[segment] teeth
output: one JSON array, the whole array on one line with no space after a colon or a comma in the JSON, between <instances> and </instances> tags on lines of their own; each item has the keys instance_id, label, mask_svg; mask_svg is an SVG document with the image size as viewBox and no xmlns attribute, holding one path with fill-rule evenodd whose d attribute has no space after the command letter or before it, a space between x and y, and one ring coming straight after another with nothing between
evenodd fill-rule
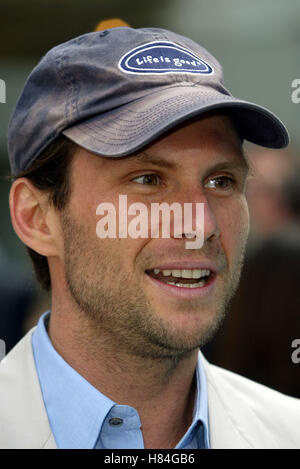
<instances>
[{"instance_id":1,"label":"teeth","mask_svg":"<svg viewBox=\"0 0 300 469\"><path fill-rule=\"evenodd\" d=\"M205 270L196 269L194 270L193 271L193 278L196 279L201 278L203 276L208 276L210 273L210 271L205 269Z\"/></svg>"},{"instance_id":2,"label":"teeth","mask_svg":"<svg viewBox=\"0 0 300 469\"><path fill-rule=\"evenodd\" d=\"M182 269L182 278L193 278L193 271L191 270L186 269Z\"/></svg>"},{"instance_id":3,"label":"teeth","mask_svg":"<svg viewBox=\"0 0 300 469\"><path fill-rule=\"evenodd\" d=\"M165 276L169 276L173 273L172 272L171 270L164 270L162 272L164 277Z\"/></svg>"},{"instance_id":4,"label":"teeth","mask_svg":"<svg viewBox=\"0 0 300 469\"><path fill-rule=\"evenodd\" d=\"M154 269L153 271L155 275L159 274L160 272L165 276L171 276L178 278L185 278L198 279L205 276L209 276L211 272L209 269L182 269L166 270Z\"/></svg>"},{"instance_id":5,"label":"teeth","mask_svg":"<svg viewBox=\"0 0 300 469\"><path fill-rule=\"evenodd\" d=\"M172 270L172 276L180 278L181 276L182 278L181 270Z\"/></svg>"},{"instance_id":6,"label":"teeth","mask_svg":"<svg viewBox=\"0 0 300 469\"><path fill-rule=\"evenodd\" d=\"M203 287L206 283L206 281L204 280L200 280L202 281L192 284L183 284L178 282L176 283L172 282L168 282L168 285L172 285L177 287L192 288Z\"/></svg>"}]
</instances>

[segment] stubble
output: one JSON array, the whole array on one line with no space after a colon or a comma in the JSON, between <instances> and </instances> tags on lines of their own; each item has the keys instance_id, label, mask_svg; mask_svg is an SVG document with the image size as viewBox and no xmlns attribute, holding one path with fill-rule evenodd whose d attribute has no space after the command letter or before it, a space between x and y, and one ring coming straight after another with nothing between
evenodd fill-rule
<instances>
[{"instance_id":1,"label":"stubble","mask_svg":"<svg viewBox=\"0 0 300 469\"><path fill-rule=\"evenodd\" d=\"M124 270L124 252L117 240L105 239L100 240L95 236L95 240L91 239L84 224L80 223L64 211L61 218L64 237L64 263L66 279L69 291L79 313L89 325L89 331L90 339L94 338L101 339L102 343L142 358L159 359L169 358L176 361L185 356L193 350L201 347L211 339L222 323L225 316L227 307L237 287L242 266L243 252L238 258L230 273L224 253L220 253L222 268L219 273L224 276L224 288L217 299L211 319L205 328L201 328L192 334L184 331L173 330L165 319L156 311L143 289L139 276ZM140 265L145 265L147 254L140 254Z\"/></svg>"}]
</instances>

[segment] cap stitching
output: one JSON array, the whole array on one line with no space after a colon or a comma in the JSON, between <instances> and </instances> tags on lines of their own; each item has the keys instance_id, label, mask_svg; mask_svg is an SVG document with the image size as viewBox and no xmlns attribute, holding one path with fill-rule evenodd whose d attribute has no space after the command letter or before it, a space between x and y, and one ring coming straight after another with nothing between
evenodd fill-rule
<instances>
[{"instance_id":1,"label":"cap stitching","mask_svg":"<svg viewBox=\"0 0 300 469\"><path fill-rule=\"evenodd\" d=\"M78 116L78 96L79 86L75 81L72 75L68 73L67 69L64 65L69 58L68 54L64 54L64 51L55 59L57 66L57 70L59 75L61 79L67 87L67 97L65 105L65 115L66 123L73 121L74 116Z\"/></svg>"},{"instance_id":2,"label":"cap stitching","mask_svg":"<svg viewBox=\"0 0 300 469\"><path fill-rule=\"evenodd\" d=\"M151 109L151 112L147 112L143 111L140 112L132 110L126 110L126 114L130 113L134 114L138 114L138 120L140 123L143 119L149 124L145 126L144 125L143 130L147 132L148 131L157 125L158 122L165 121L165 117L164 114L160 114L155 122L149 123L149 117L155 113L157 108L161 108L161 103L158 103L155 107ZM118 141L129 142L135 139L137 135L139 135L140 128L134 122L130 127L134 127L136 131L130 135L130 139L126 139L118 137L114 131L112 127L105 126L105 123L101 123L102 130L105 127L105 135L112 135L109 144L111 144L111 141ZM99 135L95 135L92 137L83 129L89 129L94 131L99 128L91 123L78 128L78 130L87 135L95 140L108 144L108 142L99 138ZM190 109L190 100L185 105L181 107L180 111L185 111L186 109ZM171 97L173 98L163 101L170 103L171 99L177 104L178 102L178 97ZM118 122L122 121L124 123L129 122L131 123L133 121L118 117ZM194 111L197 112L201 113L201 109ZM114 129L120 131L116 126ZM186 96L184 96L183 103L185 100ZM111 121L115 122L114 117ZM126 126L126 131L129 127L130 126ZM210 100L207 98L206 102ZM226 98L230 100L230 97ZM204 111L207 109L203 109L203 113ZM104 137L104 131L103 134Z\"/></svg>"}]
</instances>

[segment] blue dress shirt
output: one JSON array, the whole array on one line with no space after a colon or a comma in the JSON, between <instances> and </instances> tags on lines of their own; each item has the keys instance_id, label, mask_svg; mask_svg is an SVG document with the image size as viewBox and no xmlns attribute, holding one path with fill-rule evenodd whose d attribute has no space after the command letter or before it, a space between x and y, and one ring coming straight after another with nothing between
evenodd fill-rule
<instances>
[{"instance_id":1,"label":"blue dress shirt","mask_svg":"<svg viewBox=\"0 0 300 469\"><path fill-rule=\"evenodd\" d=\"M37 327L32 336L32 346L38 375L45 406L52 431L58 448L67 449L144 449L144 445L139 415L133 407L125 405L119 405L104 395L94 387L68 364L55 350L47 333L47 323L51 312L46 312L40 317ZM177 445L176 449L209 449L208 411L206 381L200 354L196 370L197 385L192 424Z\"/></svg>"}]
</instances>

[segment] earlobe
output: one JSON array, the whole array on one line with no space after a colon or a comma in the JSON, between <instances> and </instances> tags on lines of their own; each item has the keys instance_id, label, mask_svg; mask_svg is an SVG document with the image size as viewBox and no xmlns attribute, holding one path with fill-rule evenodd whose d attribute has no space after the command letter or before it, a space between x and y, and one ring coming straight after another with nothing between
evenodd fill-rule
<instances>
[{"instance_id":1,"label":"earlobe","mask_svg":"<svg viewBox=\"0 0 300 469\"><path fill-rule=\"evenodd\" d=\"M46 256L55 255L55 240L51 233L52 231L48 219L48 212L51 208L49 203L47 194L38 189L26 178L18 178L13 184L10 191L9 202L12 223L16 233L23 243L40 254Z\"/></svg>"}]
</instances>

